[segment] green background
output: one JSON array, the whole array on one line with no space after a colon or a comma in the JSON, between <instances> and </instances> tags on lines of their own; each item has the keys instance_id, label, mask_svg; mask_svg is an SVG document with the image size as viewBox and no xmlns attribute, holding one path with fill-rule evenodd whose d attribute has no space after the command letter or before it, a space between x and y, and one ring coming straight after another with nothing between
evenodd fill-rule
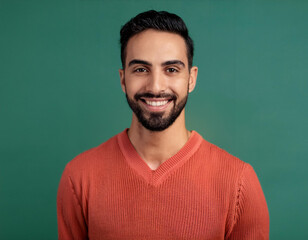
<instances>
[{"instance_id":1,"label":"green background","mask_svg":"<svg viewBox=\"0 0 308 240\"><path fill-rule=\"evenodd\" d=\"M199 67L197 89L190 95L186 114L188 128L196 130L206 139L252 165L257 172L267 200L270 214L270 239L308 239L307 226L308 204L307 122L308 32L308 1L292 0L237 1L233 0L191 1L110 1L90 0L68 1L32 1L0 0L0 181L0 239L57 239L56 196L59 180L66 163L82 151L98 145L130 125L131 114L120 86L118 71L120 67L119 29L124 23L139 12L151 9L171 11L181 16L187 24L195 44L194 64Z\"/></svg>"}]
</instances>

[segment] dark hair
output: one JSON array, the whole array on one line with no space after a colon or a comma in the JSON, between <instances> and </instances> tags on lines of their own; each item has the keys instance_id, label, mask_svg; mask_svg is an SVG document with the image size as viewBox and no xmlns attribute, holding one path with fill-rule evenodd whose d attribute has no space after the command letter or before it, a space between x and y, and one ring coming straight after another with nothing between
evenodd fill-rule
<instances>
[{"instance_id":1,"label":"dark hair","mask_svg":"<svg viewBox=\"0 0 308 240\"><path fill-rule=\"evenodd\" d=\"M164 11L160 11L158 12L154 10L150 10L139 14L126 23L121 29L120 33L121 55L122 67L125 68L126 50L127 44L130 38L139 33L143 31L148 29L152 29L174 33L178 34L178 35L182 36L185 41L187 50L187 54L189 69L190 69L192 65L194 49L193 42L188 33L188 30L183 20L178 16L174 14Z\"/></svg>"}]
</instances>

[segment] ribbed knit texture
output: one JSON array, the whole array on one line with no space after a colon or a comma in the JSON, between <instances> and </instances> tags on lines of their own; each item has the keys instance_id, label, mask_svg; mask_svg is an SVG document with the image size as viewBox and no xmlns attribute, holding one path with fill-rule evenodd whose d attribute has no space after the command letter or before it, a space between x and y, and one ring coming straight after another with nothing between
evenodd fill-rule
<instances>
[{"instance_id":1,"label":"ribbed knit texture","mask_svg":"<svg viewBox=\"0 0 308 240\"><path fill-rule=\"evenodd\" d=\"M100 239L125 239L129 240L146 239L152 240L175 239L213 239L253 239L260 240L269 238L269 217L266 202L260 184L252 167L203 139L198 133L193 131L190 138L182 149L175 155L160 165L157 170L151 170L138 154L131 143L126 130L102 144L79 155L66 166L61 179L58 192L57 204L59 240Z\"/></svg>"}]
</instances>

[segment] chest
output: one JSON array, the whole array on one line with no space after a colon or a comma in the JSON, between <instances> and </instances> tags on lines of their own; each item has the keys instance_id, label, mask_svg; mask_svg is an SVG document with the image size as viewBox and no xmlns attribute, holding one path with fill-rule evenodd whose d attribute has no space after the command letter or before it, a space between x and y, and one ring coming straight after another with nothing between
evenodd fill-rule
<instances>
[{"instance_id":1,"label":"chest","mask_svg":"<svg viewBox=\"0 0 308 240\"><path fill-rule=\"evenodd\" d=\"M193 178L177 178L175 175L156 187L147 183L143 179L136 177L126 177L110 179L102 179L95 184L90 189L88 199L88 228L90 239L224 239L226 221L228 210L228 194L221 188L214 184L210 184L205 178L201 181Z\"/></svg>"}]
</instances>

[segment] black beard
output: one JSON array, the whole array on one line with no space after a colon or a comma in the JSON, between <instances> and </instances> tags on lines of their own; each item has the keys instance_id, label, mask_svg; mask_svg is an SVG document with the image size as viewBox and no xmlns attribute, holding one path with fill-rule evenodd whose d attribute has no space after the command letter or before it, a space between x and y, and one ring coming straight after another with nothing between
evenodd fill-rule
<instances>
[{"instance_id":1,"label":"black beard","mask_svg":"<svg viewBox=\"0 0 308 240\"><path fill-rule=\"evenodd\" d=\"M177 97L172 94L162 94L156 95L149 93L138 94L137 92L134 97L135 100L129 98L126 93L126 98L128 103L130 107L137 117L140 123L147 129L151 131L162 131L166 129L173 124L180 114L184 108L186 104L188 97L188 90L187 95L178 103L176 103ZM138 105L138 100L142 101L140 97L153 98L166 98L170 99L174 101L174 105L170 113L167 117L163 118L164 112L152 113L145 113L143 109ZM148 117L145 115L149 115Z\"/></svg>"}]
</instances>

